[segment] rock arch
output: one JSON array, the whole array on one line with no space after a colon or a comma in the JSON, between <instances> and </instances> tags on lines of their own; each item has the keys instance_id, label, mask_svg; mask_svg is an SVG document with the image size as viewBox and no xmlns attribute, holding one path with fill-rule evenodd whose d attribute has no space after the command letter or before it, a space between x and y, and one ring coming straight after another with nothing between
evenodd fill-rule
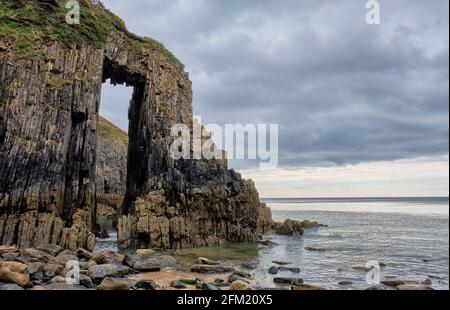
<instances>
[{"instance_id":1,"label":"rock arch","mask_svg":"<svg viewBox=\"0 0 450 310\"><path fill-rule=\"evenodd\" d=\"M126 84L134 87L129 113L130 128L129 132L128 171L126 197L119 221L119 248L135 248L144 247L175 248L216 245L226 241L256 241L271 224L270 210L261 204L253 183L242 179L238 173L228 169L226 161L189 160L175 161L169 157L170 129L174 123L192 124L192 93L191 82L181 63L154 40L140 38L120 28L110 31L101 46L86 44L64 44L58 41L41 40L33 45L40 57L24 56L14 40L0 37L0 244L16 244L20 247L36 246L42 243L58 244L71 249L81 247L92 249L95 241L94 233L96 194L95 178L96 148L96 132L102 83L109 78L112 83Z\"/></svg>"}]
</instances>

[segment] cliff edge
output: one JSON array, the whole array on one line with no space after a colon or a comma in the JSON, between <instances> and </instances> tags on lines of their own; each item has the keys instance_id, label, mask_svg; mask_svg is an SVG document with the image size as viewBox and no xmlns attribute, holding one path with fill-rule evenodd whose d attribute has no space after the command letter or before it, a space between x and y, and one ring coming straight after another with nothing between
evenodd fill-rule
<instances>
[{"instance_id":1,"label":"cliff edge","mask_svg":"<svg viewBox=\"0 0 450 310\"><path fill-rule=\"evenodd\" d=\"M81 25L68 25L65 21L65 1L1 0L0 5L0 244L28 247L46 243L55 244L74 250L80 247L92 249L95 243L96 199L99 190L96 182L98 114L102 84L109 78L113 84L125 84L134 88L129 110L129 134L126 191L126 197L119 218L119 248L138 248L143 247L174 248L216 245L226 241L257 241L271 225L270 210L260 202L253 182L244 180L223 161L207 160L173 160L169 154L171 142L170 129L174 124L186 124L192 127L192 89L190 80L181 62L155 40L139 37L127 31L122 20L100 5L87 0L81 1Z\"/></svg>"}]
</instances>

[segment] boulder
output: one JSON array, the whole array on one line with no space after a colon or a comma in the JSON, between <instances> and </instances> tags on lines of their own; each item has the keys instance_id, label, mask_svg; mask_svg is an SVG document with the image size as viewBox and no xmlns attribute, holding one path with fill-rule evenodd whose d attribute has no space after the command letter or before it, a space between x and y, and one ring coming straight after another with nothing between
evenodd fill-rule
<instances>
[{"instance_id":1,"label":"boulder","mask_svg":"<svg viewBox=\"0 0 450 310\"><path fill-rule=\"evenodd\" d=\"M297 235L303 235L304 231L301 223L298 221L287 219L284 223L280 223L274 222L273 227L276 233L280 235L294 236Z\"/></svg>"},{"instance_id":2,"label":"boulder","mask_svg":"<svg viewBox=\"0 0 450 310\"><path fill-rule=\"evenodd\" d=\"M89 276L81 274L80 275L80 285L81 285L87 288L94 288L95 286L92 280Z\"/></svg>"},{"instance_id":3,"label":"boulder","mask_svg":"<svg viewBox=\"0 0 450 310\"><path fill-rule=\"evenodd\" d=\"M57 256L61 251L62 253L63 249L61 246L52 244L42 244L36 247L36 249L40 251L44 252L52 256Z\"/></svg>"},{"instance_id":4,"label":"boulder","mask_svg":"<svg viewBox=\"0 0 450 310\"><path fill-rule=\"evenodd\" d=\"M218 265L212 266L214 265L206 265L201 264L197 265L194 265L191 269L192 272L208 274L206 273L223 273L234 272L234 268L229 266L224 266Z\"/></svg>"},{"instance_id":5,"label":"boulder","mask_svg":"<svg viewBox=\"0 0 450 310\"><path fill-rule=\"evenodd\" d=\"M93 261L99 265L104 264L109 264L122 263L126 256L119 253L111 251L103 251L101 252L93 255L93 257L89 260Z\"/></svg>"},{"instance_id":6,"label":"boulder","mask_svg":"<svg viewBox=\"0 0 450 310\"><path fill-rule=\"evenodd\" d=\"M120 264L105 264L101 265L96 265L89 268L88 272L88 276L92 279L94 283L100 283L104 278L109 277L121 277L129 273L129 268Z\"/></svg>"},{"instance_id":7,"label":"boulder","mask_svg":"<svg viewBox=\"0 0 450 310\"><path fill-rule=\"evenodd\" d=\"M273 241L269 240L260 240L262 241L258 241L258 243L264 246L275 246L279 245L279 244Z\"/></svg>"},{"instance_id":8,"label":"boulder","mask_svg":"<svg viewBox=\"0 0 450 310\"><path fill-rule=\"evenodd\" d=\"M31 286L31 280L29 274L27 273L28 269L27 265L17 262L0 262L0 282L12 283L25 288Z\"/></svg>"},{"instance_id":9,"label":"boulder","mask_svg":"<svg viewBox=\"0 0 450 310\"><path fill-rule=\"evenodd\" d=\"M199 257L198 260L198 264L205 265L217 265L221 264L219 262L208 259L207 258Z\"/></svg>"},{"instance_id":10,"label":"boulder","mask_svg":"<svg viewBox=\"0 0 450 310\"><path fill-rule=\"evenodd\" d=\"M275 266L271 266L273 267L269 268L269 274L273 274L274 275L278 274L279 270L279 268Z\"/></svg>"},{"instance_id":11,"label":"boulder","mask_svg":"<svg viewBox=\"0 0 450 310\"><path fill-rule=\"evenodd\" d=\"M282 266L277 268L279 269L277 270L282 271L286 271L294 273L300 273L301 271L301 269L297 267L288 267Z\"/></svg>"},{"instance_id":12,"label":"boulder","mask_svg":"<svg viewBox=\"0 0 450 310\"><path fill-rule=\"evenodd\" d=\"M432 289L429 285L423 284L403 284L398 286L397 285L397 289L403 291L425 291L432 290Z\"/></svg>"},{"instance_id":13,"label":"boulder","mask_svg":"<svg viewBox=\"0 0 450 310\"><path fill-rule=\"evenodd\" d=\"M293 290L310 291L318 291L331 290L328 288L323 286L312 284L295 284L297 285L293 285L291 289Z\"/></svg>"},{"instance_id":14,"label":"boulder","mask_svg":"<svg viewBox=\"0 0 450 310\"><path fill-rule=\"evenodd\" d=\"M245 269L252 270L256 269L258 265L257 262L245 262L241 264L241 267Z\"/></svg>"},{"instance_id":15,"label":"boulder","mask_svg":"<svg viewBox=\"0 0 450 310\"><path fill-rule=\"evenodd\" d=\"M216 285L209 283L203 283L202 288L202 290L209 291L216 291L221 289L216 286Z\"/></svg>"},{"instance_id":16,"label":"boulder","mask_svg":"<svg viewBox=\"0 0 450 310\"><path fill-rule=\"evenodd\" d=\"M306 252L307 251L316 252L325 252L326 250L327 249L319 248L309 247L305 247Z\"/></svg>"},{"instance_id":17,"label":"boulder","mask_svg":"<svg viewBox=\"0 0 450 310\"><path fill-rule=\"evenodd\" d=\"M188 286L184 283L180 281L174 281L171 283L171 287L173 288L180 289L186 289L187 287Z\"/></svg>"},{"instance_id":18,"label":"boulder","mask_svg":"<svg viewBox=\"0 0 450 310\"><path fill-rule=\"evenodd\" d=\"M85 249L81 248L80 248L76 251L76 255L81 259L85 258L86 259L91 260L93 257L94 256L93 253Z\"/></svg>"},{"instance_id":19,"label":"boulder","mask_svg":"<svg viewBox=\"0 0 450 310\"><path fill-rule=\"evenodd\" d=\"M247 279L243 277L239 276L235 274L231 274L228 279L228 282L231 283L236 282L234 281L239 281L247 283L249 283L251 282Z\"/></svg>"},{"instance_id":20,"label":"boulder","mask_svg":"<svg viewBox=\"0 0 450 310\"><path fill-rule=\"evenodd\" d=\"M353 282L348 280L342 280L344 281L340 281L338 284L338 285L343 286L348 286L353 285Z\"/></svg>"},{"instance_id":21,"label":"boulder","mask_svg":"<svg viewBox=\"0 0 450 310\"><path fill-rule=\"evenodd\" d=\"M300 278L290 278L280 277L276 277L275 279L274 277L274 282L278 284L292 285L297 286L301 286L304 282L304 280Z\"/></svg>"},{"instance_id":22,"label":"boulder","mask_svg":"<svg viewBox=\"0 0 450 310\"><path fill-rule=\"evenodd\" d=\"M66 283L66 279L64 277L60 276L56 276L53 278L49 281L48 280L48 284Z\"/></svg>"},{"instance_id":23,"label":"boulder","mask_svg":"<svg viewBox=\"0 0 450 310\"><path fill-rule=\"evenodd\" d=\"M363 265L355 265L357 266L352 266L352 269L360 271L368 272L372 270L375 267L371 267Z\"/></svg>"},{"instance_id":24,"label":"boulder","mask_svg":"<svg viewBox=\"0 0 450 310\"><path fill-rule=\"evenodd\" d=\"M101 283L98 287L97 289L100 290L118 290L116 291L123 290L129 290L133 288L137 285L137 281L132 280L128 279L124 279L112 278L108 277L108 278L103 279Z\"/></svg>"},{"instance_id":25,"label":"boulder","mask_svg":"<svg viewBox=\"0 0 450 310\"><path fill-rule=\"evenodd\" d=\"M404 281L400 280L384 280L386 281L382 281L381 283L387 286L396 287L401 286L399 285L404 285L405 283Z\"/></svg>"},{"instance_id":26,"label":"boulder","mask_svg":"<svg viewBox=\"0 0 450 310\"><path fill-rule=\"evenodd\" d=\"M152 280L145 280L143 281L139 281L136 286L137 288L147 290L156 290L157 288L157 284Z\"/></svg>"},{"instance_id":27,"label":"boulder","mask_svg":"<svg viewBox=\"0 0 450 310\"><path fill-rule=\"evenodd\" d=\"M69 261L79 261L79 257L73 254L67 254L61 253L54 258L53 261L54 262L63 266L66 266Z\"/></svg>"},{"instance_id":28,"label":"boulder","mask_svg":"<svg viewBox=\"0 0 450 310\"><path fill-rule=\"evenodd\" d=\"M292 262L285 261L281 260L273 260L272 263L283 266L292 264Z\"/></svg>"},{"instance_id":29,"label":"boulder","mask_svg":"<svg viewBox=\"0 0 450 310\"><path fill-rule=\"evenodd\" d=\"M131 263L133 268L139 271L144 272L152 272L161 270L163 268L175 266L177 262L172 256L163 255L165 256L155 256L148 258L144 259L144 258L139 259L139 258L134 262L127 261L129 262L127 263Z\"/></svg>"},{"instance_id":30,"label":"boulder","mask_svg":"<svg viewBox=\"0 0 450 310\"><path fill-rule=\"evenodd\" d=\"M236 281L232 283L231 284L228 290L235 291L245 291L252 290L251 286L248 283L240 281Z\"/></svg>"}]
</instances>

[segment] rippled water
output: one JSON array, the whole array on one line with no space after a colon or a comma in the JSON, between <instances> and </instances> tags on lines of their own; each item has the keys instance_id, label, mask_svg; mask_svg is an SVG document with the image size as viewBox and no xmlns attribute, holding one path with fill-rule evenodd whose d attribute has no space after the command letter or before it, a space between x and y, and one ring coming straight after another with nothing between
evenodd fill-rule
<instances>
[{"instance_id":1,"label":"rippled water","mask_svg":"<svg viewBox=\"0 0 450 310\"><path fill-rule=\"evenodd\" d=\"M278 276L299 276L309 283L321 284L337 289L362 289L369 286L366 282L366 272L353 270L352 266L365 264L369 261L374 260L387 265L382 270L382 274L386 279L395 278L421 282L427 279L432 279L434 289L449 289L449 208L448 199L440 199L400 200L396 199L336 200L306 200L271 200L267 202L272 209L274 219L280 221L288 218L302 220L307 218L330 226L306 231L304 236L290 237L271 235L265 236L280 245L273 247L265 247L252 244L231 244L217 248L188 249L179 251L175 255L180 262L180 269L187 268L193 264L198 256L238 263L245 261L258 261L258 268L254 272L257 284L263 287L274 287L273 278L267 271L273 264L274 259L293 262L292 267L301 267L301 274L297 275L282 271ZM354 285L341 287L338 283L344 280L352 281ZM318 248L324 251L307 251L308 247Z\"/></svg>"}]
</instances>

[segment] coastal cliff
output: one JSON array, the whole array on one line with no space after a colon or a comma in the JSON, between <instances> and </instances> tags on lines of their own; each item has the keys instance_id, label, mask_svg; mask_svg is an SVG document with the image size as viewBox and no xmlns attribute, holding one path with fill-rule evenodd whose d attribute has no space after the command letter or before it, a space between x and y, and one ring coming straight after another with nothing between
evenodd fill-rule
<instances>
[{"instance_id":1,"label":"coastal cliff","mask_svg":"<svg viewBox=\"0 0 450 310\"><path fill-rule=\"evenodd\" d=\"M218 245L226 241L256 241L271 227L270 210L260 202L253 182L244 180L234 171L228 169L226 161L204 160L173 160L168 152L171 143L170 128L175 124L186 124L192 128L192 91L191 82L181 63L159 43L149 38L142 38L128 32L120 19L102 6L87 0L81 1L81 24L72 26L65 23L64 1L1 0L0 5L0 138L0 244L15 244L21 248L37 246L41 244L57 244L73 250L80 248L94 249L97 198L106 188L99 188L96 177L100 96L102 84L110 78L112 84L125 84L134 88L129 110L129 135L125 197L118 223L120 249L145 247L172 248Z\"/></svg>"}]
</instances>

